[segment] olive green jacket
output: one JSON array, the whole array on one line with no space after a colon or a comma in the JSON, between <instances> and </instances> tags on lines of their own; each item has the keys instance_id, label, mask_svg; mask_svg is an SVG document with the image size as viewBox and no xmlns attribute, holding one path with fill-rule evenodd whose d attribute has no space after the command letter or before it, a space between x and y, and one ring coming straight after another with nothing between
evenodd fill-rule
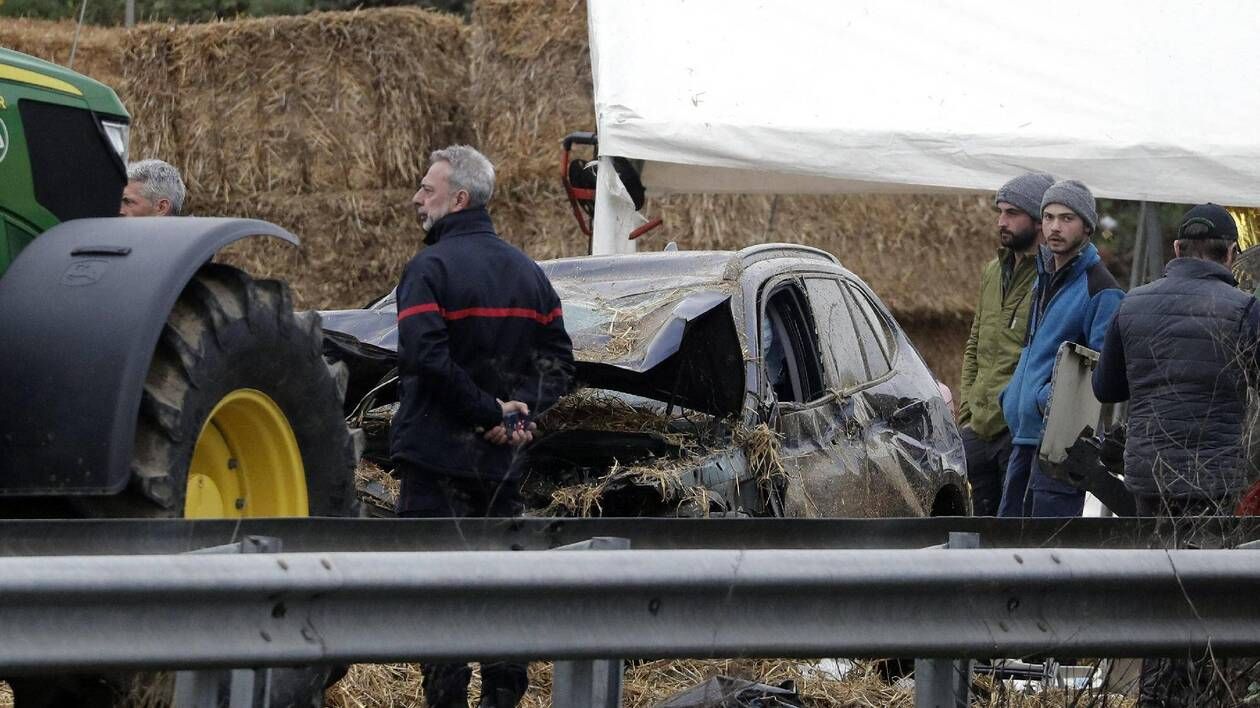
<instances>
[{"instance_id":1,"label":"olive green jacket","mask_svg":"<svg viewBox=\"0 0 1260 708\"><path fill-rule=\"evenodd\" d=\"M1002 434L1007 428L998 396L1010 381L1024 345L1032 301L1032 290L1037 275L1034 257L1015 258L1010 250L1002 248L996 258L986 264L981 276L980 295L964 354L961 383L961 400L959 408L959 426L969 426L981 438L990 440Z\"/></svg>"}]
</instances>

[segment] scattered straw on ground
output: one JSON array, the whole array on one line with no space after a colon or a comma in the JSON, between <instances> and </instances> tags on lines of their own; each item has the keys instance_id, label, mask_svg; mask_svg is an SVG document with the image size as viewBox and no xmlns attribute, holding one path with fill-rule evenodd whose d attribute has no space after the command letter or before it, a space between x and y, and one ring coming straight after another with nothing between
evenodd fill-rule
<instances>
[{"instance_id":1,"label":"scattered straw on ground","mask_svg":"<svg viewBox=\"0 0 1260 708\"><path fill-rule=\"evenodd\" d=\"M861 662L841 679L814 667L816 660L775 659L767 660L734 660L664 660L630 663L625 671L623 701L625 708L648 708L686 689L720 675L775 685L791 680L809 708L909 708L914 705L913 686L885 683L870 662ZM418 708L422 706L422 675L415 664L354 665L345 679L328 692L327 705L331 708ZM1058 690L1029 695L1013 692L1003 686L995 689L987 677L976 678L977 696L971 704L977 708L1042 708L1102 706L1131 708L1135 701L1117 696ZM530 688L521 704L522 708L548 708L551 704L551 666L545 662L530 665ZM475 672L470 698L478 695L479 680Z\"/></svg>"}]
</instances>

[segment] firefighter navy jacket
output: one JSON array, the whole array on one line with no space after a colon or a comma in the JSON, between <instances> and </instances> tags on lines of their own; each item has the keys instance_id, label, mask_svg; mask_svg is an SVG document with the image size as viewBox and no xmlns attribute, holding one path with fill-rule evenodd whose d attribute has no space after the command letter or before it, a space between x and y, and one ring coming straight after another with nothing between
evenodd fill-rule
<instances>
[{"instance_id":1,"label":"firefighter navy jacket","mask_svg":"<svg viewBox=\"0 0 1260 708\"><path fill-rule=\"evenodd\" d=\"M436 222L426 236L427 247L407 264L397 290L399 337L400 408L394 417L391 433L391 456L395 463L405 462L426 472L491 481L514 477L513 460L518 448L484 442L482 432L502 422L501 407L495 399L523 401L535 418L568 390L574 367L570 340L564 328L560 300L543 272L531 258L498 237L486 209L479 207L448 214Z\"/></svg>"}]
</instances>

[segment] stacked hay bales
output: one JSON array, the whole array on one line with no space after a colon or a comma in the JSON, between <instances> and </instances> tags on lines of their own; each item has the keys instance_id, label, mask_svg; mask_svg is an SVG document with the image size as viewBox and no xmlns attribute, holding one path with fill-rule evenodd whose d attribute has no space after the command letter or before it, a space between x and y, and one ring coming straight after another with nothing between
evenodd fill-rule
<instances>
[{"instance_id":1,"label":"stacked hay bales","mask_svg":"<svg viewBox=\"0 0 1260 708\"><path fill-rule=\"evenodd\" d=\"M413 187L420 174L428 146L466 139L461 111L467 66L465 31L459 19L408 7L356 13L328 13L194 25L145 27L127 34L124 91L137 116L136 154L158 154L181 166L195 200L227 202L258 193L304 194Z\"/></svg>"}]
</instances>

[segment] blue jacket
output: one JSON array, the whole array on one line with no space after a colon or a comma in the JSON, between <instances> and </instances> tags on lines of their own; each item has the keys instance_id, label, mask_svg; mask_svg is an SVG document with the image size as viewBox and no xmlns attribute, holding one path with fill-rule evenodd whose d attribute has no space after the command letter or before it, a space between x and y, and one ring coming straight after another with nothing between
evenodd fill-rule
<instances>
[{"instance_id":1,"label":"blue jacket","mask_svg":"<svg viewBox=\"0 0 1260 708\"><path fill-rule=\"evenodd\" d=\"M1036 445L1040 443L1056 353L1061 344L1070 341L1101 351L1109 323L1117 310L1124 294L1101 260L1094 245L1090 242L1062 268L1052 273L1053 255L1043 246L1037 260L1038 272L1033 294L1033 304L1026 344L1011 380L1001 396L1003 413L1012 435L1013 445Z\"/></svg>"}]
</instances>

